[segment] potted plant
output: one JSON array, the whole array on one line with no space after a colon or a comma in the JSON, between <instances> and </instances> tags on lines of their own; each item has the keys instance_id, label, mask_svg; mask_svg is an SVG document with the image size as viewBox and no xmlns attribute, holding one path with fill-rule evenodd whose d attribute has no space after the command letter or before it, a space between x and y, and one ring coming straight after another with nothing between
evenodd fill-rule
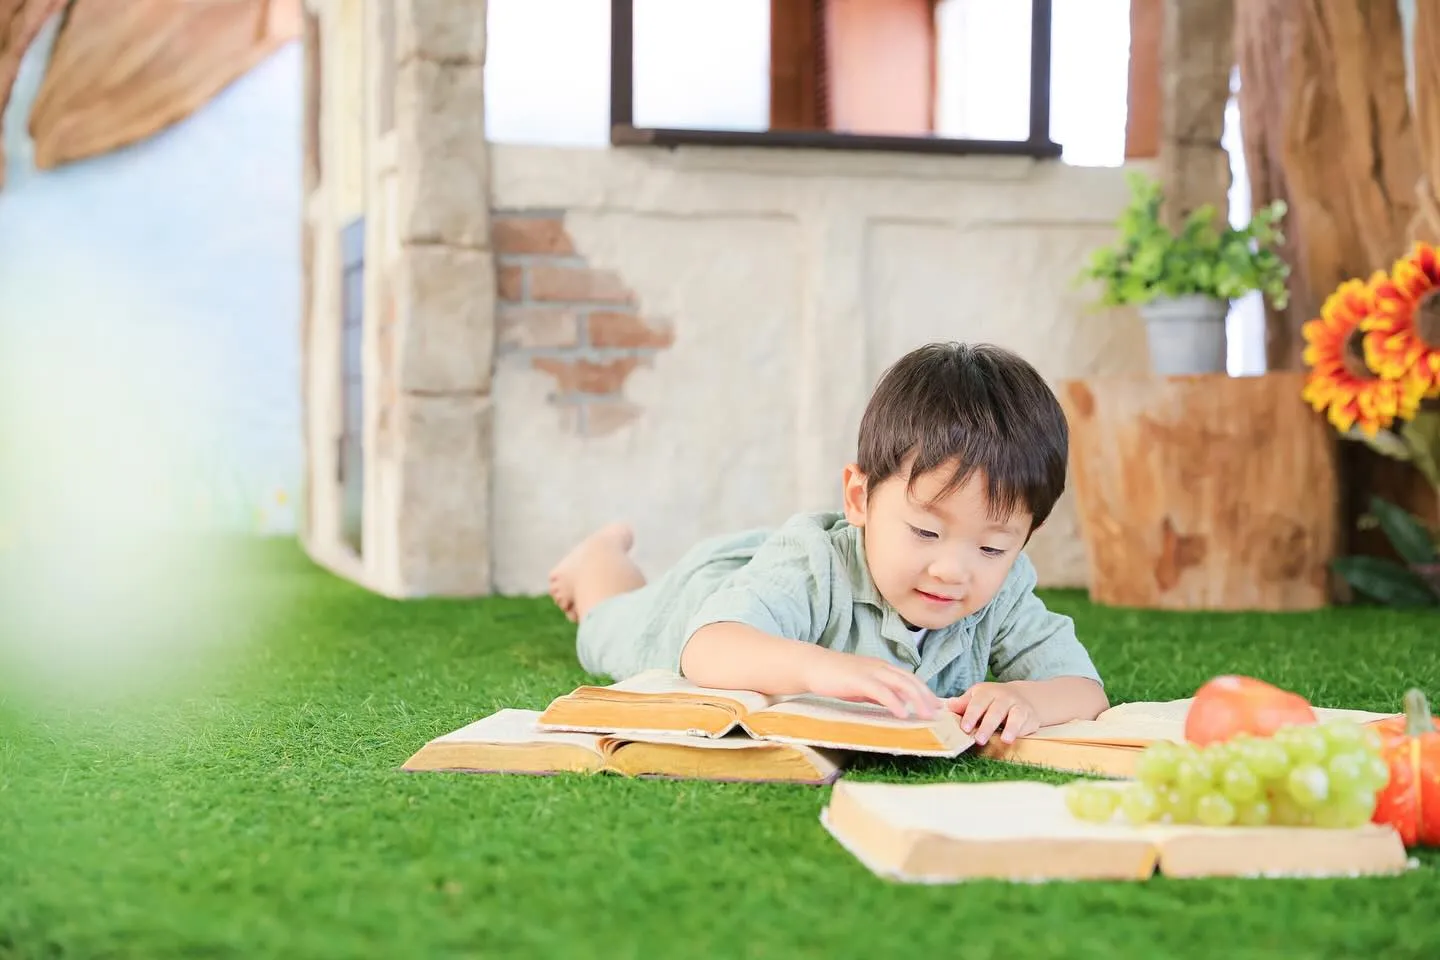
<instances>
[{"instance_id":1,"label":"potted plant","mask_svg":"<svg viewBox=\"0 0 1440 960\"><path fill-rule=\"evenodd\" d=\"M1128 176L1132 199L1117 221L1120 234L1115 244L1096 250L1078 279L1099 281L1103 287L1099 305L1135 305L1146 323L1149 352L1154 373L1165 375L1226 372L1226 321L1231 300L1260 290L1278 310L1288 302L1287 280L1290 269L1274 250L1284 239L1278 225L1287 210L1282 200L1256 211L1243 229L1218 223L1214 205L1202 205L1187 216L1177 232L1166 227L1161 218L1163 194L1158 182L1136 171Z\"/></svg>"}]
</instances>

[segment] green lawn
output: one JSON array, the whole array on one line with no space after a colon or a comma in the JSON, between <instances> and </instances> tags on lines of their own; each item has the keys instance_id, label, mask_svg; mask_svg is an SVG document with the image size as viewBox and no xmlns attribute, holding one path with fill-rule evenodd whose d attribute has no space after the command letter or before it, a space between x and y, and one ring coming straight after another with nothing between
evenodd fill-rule
<instances>
[{"instance_id":1,"label":"green lawn","mask_svg":"<svg viewBox=\"0 0 1440 960\"><path fill-rule=\"evenodd\" d=\"M372 596L326 575L285 544L261 547L259 569L235 586L251 609L282 609L279 619L217 625L238 648L211 676L142 707L35 710L32 684L0 688L0 958L599 956L639 957L946 956L1015 960L1048 957L1432 957L1440 955L1440 857L1429 855L1406 877L1357 881L1154 881L1148 884L903 886L877 880L839 849L816 821L827 792L813 788L590 779L401 774L396 767L426 739L503 705L538 707L586 678L573 661L572 628L545 600L524 598L398 603ZM1167 615L1097 609L1076 592L1054 592L1049 601L1075 618L1117 700L1186 696L1212 674L1229 671L1257 674L1327 704L1391 710L1409 683L1440 693L1440 619L1433 614L1354 609L1303 615ZM919 780L1044 776L994 763L964 759L955 762L875 763L851 775Z\"/></svg>"}]
</instances>

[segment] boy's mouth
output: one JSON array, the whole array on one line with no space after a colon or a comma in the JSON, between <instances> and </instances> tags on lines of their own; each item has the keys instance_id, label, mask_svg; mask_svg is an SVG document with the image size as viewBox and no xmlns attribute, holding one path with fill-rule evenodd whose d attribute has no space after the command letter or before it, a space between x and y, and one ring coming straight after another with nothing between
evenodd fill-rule
<instances>
[{"instance_id":1,"label":"boy's mouth","mask_svg":"<svg viewBox=\"0 0 1440 960\"><path fill-rule=\"evenodd\" d=\"M946 605L960 602L955 598L930 593L926 591L917 589L917 593L928 601L933 603Z\"/></svg>"}]
</instances>

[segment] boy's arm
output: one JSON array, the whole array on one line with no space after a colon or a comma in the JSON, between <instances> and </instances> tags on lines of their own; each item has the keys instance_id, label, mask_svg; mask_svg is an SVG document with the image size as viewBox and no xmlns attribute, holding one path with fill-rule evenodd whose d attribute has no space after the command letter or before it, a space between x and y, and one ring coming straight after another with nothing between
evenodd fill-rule
<instances>
[{"instance_id":1,"label":"boy's arm","mask_svg":"<svg viewBox=\"0 0 1440 960\"><path fill-rule=\"evenodd\" d=\"M1084 646L1077 639L1072 618L1049 610L1035 594L1036 576L1032 563L1022 553L996 612L1001 615L992 633L990 668L997 681L1019 695L1033 707L1037 724L1042 726L1078 719L1092 719L1109 706L1099 674Z\"/></svg>"},{"instance_id":2,"label":"boy's arm","mask_svg":"<svg viewBox=\"0 0 1440 960\"><path fill-rule=\"evenodd\" d=\"M1061 676L1043 680L1015 680L1006 682L1005 686L1015 691L1033 705L1037 726L1046 726L1077 719L1093 719L1110 706L1102 685L1089 677L1077 676Z\"/></svg>"}]
</instances>

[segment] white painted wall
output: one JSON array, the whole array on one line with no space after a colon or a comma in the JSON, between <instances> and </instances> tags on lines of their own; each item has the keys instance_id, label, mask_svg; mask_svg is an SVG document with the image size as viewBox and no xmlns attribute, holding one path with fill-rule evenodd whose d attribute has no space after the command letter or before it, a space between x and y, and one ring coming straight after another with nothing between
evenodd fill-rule
<instances>
[{"instance_id":1,"label":"white painted wall","mask_svg":"<svg viewBox=\"0 0 1440 960\"><path fill-rule=\"evenodd\" d=\"M498 589L508 593L544 590L548 568L574 540L602 522L626 518L637 527L636 559L654 573L701 537L748 526L776 524L795 510L835 508L842 466L854 455L855 432L867 394L882 369L910 347L938 338L993 341L1020 350L1050 378L1143 371L1147 364L1143 330L1130 312L1091 312L1070 281L1093 246L1105 241L1127 196L1122 171L998 159L747 150L618 151L500 145L491 154L496 206L568 210L566 226L592 267L615 270L637 294L644 316L673 324L676 342L628 379L626 397L645 411L637 422L605 437L579 438L549 402L554 380L515 354L501 356L495 379L494 563ZM1068 495L1030 549L1044 582L1082 585L1085 559Z\"/></svg>"},{"instance_id":2,"label":"white painted wall","mask_svg":"<svg viewBox=\"0 0 1440 960\"><path fill-rule=\"evenodd\" d=\"M25 57L4 124L6 181L0 193L0 348L7 362L29 371L87 369L94 375L66 386L71 392L92 389L90 427L132 429L121 418L150 416L147 458L168 458L163 473L171 485L154 493L206 525L250 531L293 529L293 495L300 478L298 367L300 140L300 48L293 43L253 70L188 121L131 148L49 172L35 171L25 122L49 56L53 22ZM22 413L29 429L64 434L65 423L45 421L57 409L32 394ZM166 410L185 411L192 428L185 439L165 440ZM116 393L126 383L148 392L143 410ZM28 380L36 391L54 389L55 378ZM98 461L95 470L122 469L116 461ZM203 373L210 379L203 387L188 378Z\"/></svg>"}]
</instances>

